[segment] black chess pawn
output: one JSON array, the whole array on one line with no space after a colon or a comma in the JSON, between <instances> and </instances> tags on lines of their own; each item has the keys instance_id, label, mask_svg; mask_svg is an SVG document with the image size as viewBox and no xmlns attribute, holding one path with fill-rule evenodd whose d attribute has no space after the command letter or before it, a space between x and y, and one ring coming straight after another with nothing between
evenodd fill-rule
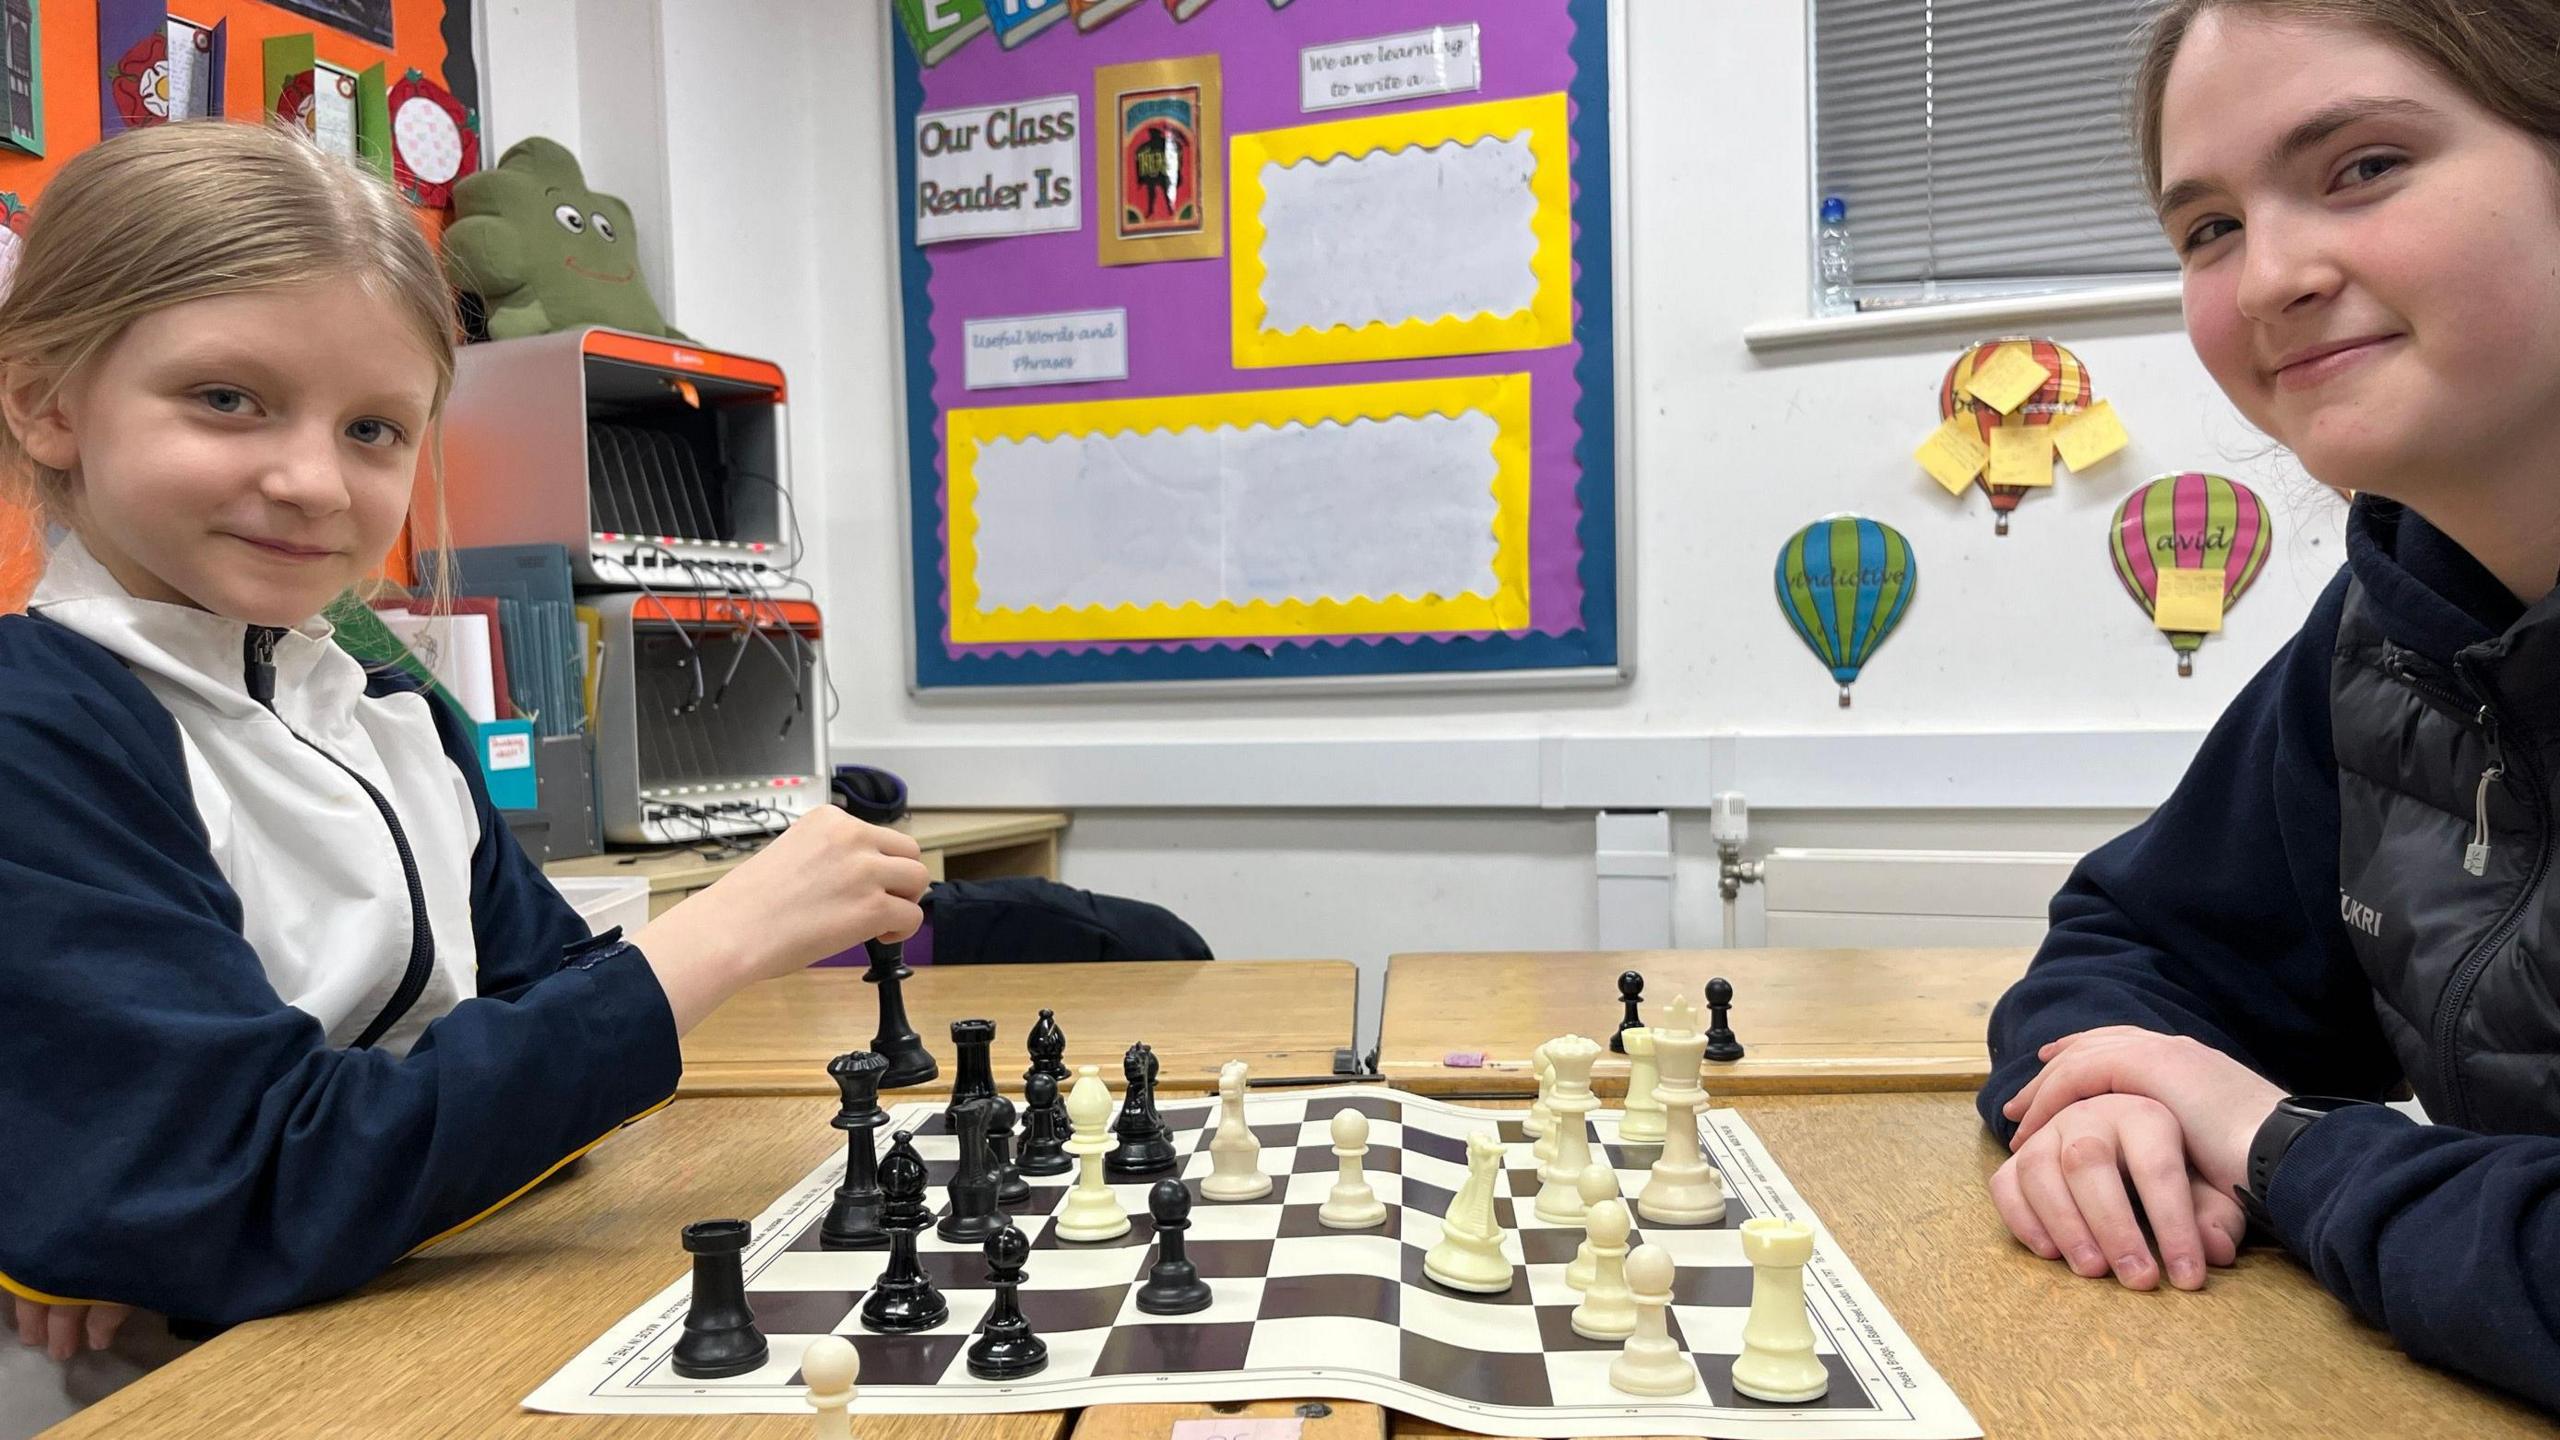
<instances>
[{"instance_id":1,"label":"black chess pawn","mask_svg":"<svg viewBox=\"0 0 2560 1440\"><path fill-rule=\"evenodd\" d=\"M959 1138L959 1169L948 1185L950 1205L934 1231L941 1240L965 1244L980 1244L1007 1222L997 1206L997 1180L990 1165L987 1139L992 1111L990 1099L974 1099L960 1106L955 1120Z\"/></svg>"},{"instance_id":2,"label":"black chess pawn","mask_svg":"<svg viewBox=\"0 0 2560 1440\"><path fill-rule=\"evenodd\" d=\"M850 1250L879 1248L889 1243L889 1232L880 1224L881 1194L877 1180L874 1131L887 1123L887 1115L876 1103L878 1085L887 1068L887 1060L871 1051L854 1051L837 1057L826 1067L841 1091L842 1108L831 1124L847 1134L847 1161L845 1175L819 1231L823 1249Z\"/></svg>"},{"instance_id":3,"label":"black chess pawn","mask_svg":"<svg viewBox=\"0 0 2560 1440\"><path fill-rule=\"evenodd\" d=\"M1066 1039L1051 1009L1042 1009L1026 1037L1027 1049L1032 1063L1025 1073L1026 1084L1033 1075L1046 1075L1062 1089L1073 1076L1064 1062Z\"/></svg>"},{"instance_id":4,"label":"black chess pawn","mask_svg":"<svg viewBox=\"0 0 2560 1440\"><path fill-rule=\"evenodd\" d=\"M1629 970L1621 973L1617 982L1619 994L1624 1007L1623 1017L1610 1038L1609 1047L1612 1052L1625 1054L1624 1033L1628 1030L1642 1027L1639 1008L1643 992L1644 978L1640 972Z\"/></svg>"},{"instance_id":5,"label":"black chess pawn","mask_svg":"<svg viewBox=\"0 0 2560 1440\"><path fill-rule=\"evenodd\" d=\"M990 1052L996 1029L995 1022L985 1019L965 1019L951 1022L950 1029L956 1055L955 1074L952 1095L943 1113L946 1124L956 1129L956 1116L960 1107L973 1100L990 1099L998 1093L992 1076Z\"/></svg>"},{"instance_id":6,"label":"black chess pawn","mask_svg":"<svg viewBox=\"0 0 2560 1440\"><path fill-rule=\"evenodd\" d=\"M1107 1177L1125 1179L1167 1173L1177 1165L1168 1129L1154 1103L1155 1058L1149 1046L1135 1043L1124 1055L1125 1094L1122 1108L1114 1123L1115 1147L1105 1155L1104 1168Z\"/></svg>"},{"instance_id":7,"label":"black chess pawn","mask_svg":"<svg viewBox=\"0 0 2560 1440\"><path fill-rule=\"evenodd\" d=\"M1011 1101L999 1093L990 1099L987 1137L989 1160L999 1207L1012 1208L1026 1204L1031 1199L1031 1189L1022 1176L1012 1155L1012 1137L1017 1111Z\"/></svg>"},{"instance_id":8,"label":"black chess pawn","mask_svg":"<svg viewBox=\"0 0 2560 1440\"><path fill-rule=\"evenodd\" d=\"M918 1085L938 1078L939 1066L909 1022L902 998L902 981L913 974L903 963L903 942L873 940L865 944L871 962L862 981L876 987L880 1026L869 1048L889 1062L879 1085L886 1090Z\"/></svg>"},{"instance_id":9,"label":"black chess pawn","mask_svg":"<svg viewBox=\"0 0 2560 1440\"><path fill-rule=\"evenodd\" d=\"M866 1329L886 1333L908 1333L932 1328L948 1319L948 1303L921 1270L917 1252L917 1236L933 1219L924 1201L927 1185L926 1166L913 1147L911 1131L895 1131L890 1149L878 1164L878 1177L884 1200L881 1220L891 1234L888 1265L860 1306L859 1321Z\"/></svg>"},{"instance_id":10,"label":"black chess pawn","mask_svg":"<svg viewBox=\"0 0 2560 1440\"><path fill-rule=\"evenodd\" d=\"M1710 1017L1704 1059L1714 1062L1733 1062L1744 1058L1745 1049L1738 1041L1728 1021L1734 990L1729 981L1722 977L1713 977L1706 988Z\"/></svg>"},{"instance_id":11,"label":"black chess pawn","mask_svg":"<svg viewBox=\"0 0 2560 1440\"><path fill-rule=\"evenodd\" d=\"M984 1252L988 1265L987 1277L996 1294L979 1338L968 1347L965 1363L970 1374L982 1380L1008 1381L1036 1374L1047 1364L1047 1347L1020 1311L1018 1295L1031 1245L1021 1230L1008 1223L985 1242Z\"/></svg>"},{"instance_id":12,"label":"black chess pawn","mask_svg":"<svg viewBox=\"0 0 2560 1440\"><path fill-rule=\"evenodd\" d=\"M1209 1307L1212 1297L1209 1285L1199 1277L1196 1265L1187 1258L1184 1233L1190 1226L1191 1195L1180 1180L1159 1180L1149 1191L1148 1206L1160 1244L1159 1255L1135 1296L1137 1307L1147 1314L1166 1315L1189 1314Z\"/></svg>"},{"instance_id":13,"label":"black chess pawn","mask_svg":"<svg viewBox=\"0 0 2560 1440\"><path fill-rule=\"evenodd\" d=\"M1057 1081L1035 1070L1026 1081L1023 1137L1015 1163L1017 1174L1042 1177L1064 1174L1073 1169L1076 1161L1063 1148L1070 1134L1068 1125L1060 1123L1064 1111L1057 1105Z\"/></svg>"},{"instance_id":14,"label":"black chess pawn","mask_svg":"<svg viewBox=\"0 0 2560 1440\"><path fill-rule=\"evenodd\" d=\"M754 1314L746 1298L742 1253L752 1236L748 1221L722 1218L688 1225L682 1232L682 1245L694 1258L692 1299L671 1359L676 1374L689 1379L725 1378L753 1371L766 1363L769 1345L756 1327Z\"/></svg>"}]
</instances>

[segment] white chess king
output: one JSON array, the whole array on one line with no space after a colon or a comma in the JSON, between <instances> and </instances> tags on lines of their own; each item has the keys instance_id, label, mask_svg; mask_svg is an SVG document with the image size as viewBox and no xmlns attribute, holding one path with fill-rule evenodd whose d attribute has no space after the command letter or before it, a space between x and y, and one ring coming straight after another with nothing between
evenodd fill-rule
<instances>
[{"instance_id":1,"label":"white chess king","mask_svg":"<svg viewBox=\"0 0 2560 1440\"><path fill-rule=\"evenodd\" d=\"M1260 1145L1245 1121L1246 1062L1237 1060L1225 1063L1220 1072L1219 1085L1221 1112L1215 1135L1210 1142L1213 1172L1201 1182L1201 1193L1207 1199L1219 1201L1253 1200L1271 1193L1273 1181L1258 1169Z\"/></svg>"},{"instance_id":2,"label":"white chess king","mask_svg":"<svg viewBox=\"0 0 2560 1440\"><path fill-rule=\"evenodd\" d=\"M1705 1045L1694 1003L1682 994L1667 1007L1665 1023L1652 1028L1651 1039L1662 1080L1656 1091L1664 1111L1665 1132L1661 1152L1635 1202L1638 1216L1662 1224L1711 1224L1723 1219L1725 1207L1721 1175L1701 1156L1697 1114L1708 1098L1698 1082Z\"/></svg>"},{"instance_id":3,"label":"white chess king","mask_svg":"<svg viewBox=\"0 0 2560 1440\"><path fill-rule=\"evenodd\" d=\"M1742 1254L1754 1266L1752 1298L1743 1333L1743 1349L1731 1374L1737 1392L1772 1403L1801 1403L1821 1397L1828 1390L1829 1373L1815 1353L1815 1338L1804 1299L1804 1270L1813 1249L1812 1228L1806 1224L1756 1216L1741 1225Z\"/></svg>"}]
</instances>

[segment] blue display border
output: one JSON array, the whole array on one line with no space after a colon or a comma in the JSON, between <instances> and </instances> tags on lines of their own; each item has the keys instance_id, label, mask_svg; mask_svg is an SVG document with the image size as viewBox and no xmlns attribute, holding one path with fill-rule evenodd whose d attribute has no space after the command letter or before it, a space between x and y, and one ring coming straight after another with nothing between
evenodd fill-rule
<instances>
[{"instance_id":1,"label":"blue display border","mask_svg":"<svg viewBox=\"0 0 2560 1440\"><path fill-rule=\"evenodd\" d=\"M1572 136L1576 147L1575 252L1581 355L1577 365L1582 628L1560 635L1387 639L1349 637L1271 647L1181 646L1022 655L952 654L946 649L933 387L929 253L915 243L913 210L904 200L915 188L913 147L907 143L923 101L921 71L911 48L893 33L894 125L905 382L914 679L917 690L1100 683L1284 679L1411 674L1449 674L1614 667L1619 664L1613 170L1609 0L1565 0L1575 26Z\"/></svg>"}]
</instances>

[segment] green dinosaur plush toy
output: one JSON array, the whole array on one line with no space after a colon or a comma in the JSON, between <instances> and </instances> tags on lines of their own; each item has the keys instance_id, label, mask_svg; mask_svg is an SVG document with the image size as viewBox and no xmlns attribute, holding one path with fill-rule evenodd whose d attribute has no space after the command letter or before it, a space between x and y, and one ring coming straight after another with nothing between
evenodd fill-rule
<instances>
[{"instance_id":1,"label":"green dinosaur plush toy","mask_svg":"<svg viewBox=\"0 0 2560 1440\"><path fill-rule=\"evenodd\" d=\"M519 338L593 325L672 338L684 338L666 323L640 272L632 214L622 199L588 189L578 159L553 140L534 136L510 147L497 165L467 177L453 187L457 218L445 234L446 272L457 289L481 296L491 339Z\"/></svg>"}]
</instances>

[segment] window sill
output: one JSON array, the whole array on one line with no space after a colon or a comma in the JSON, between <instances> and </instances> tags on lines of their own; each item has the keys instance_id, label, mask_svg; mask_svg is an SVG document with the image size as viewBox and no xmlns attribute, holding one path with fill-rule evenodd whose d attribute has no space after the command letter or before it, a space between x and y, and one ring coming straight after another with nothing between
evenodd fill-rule
<instances>
[{"instance_id":1,"label":"window sill","mask_svg":"<svg viewBox=\"0 0 2560 1440\"><path fill-rule=\"evenodd\" d=\"M1948 333L1973 334L2063 321L2126 316L2178 315L2181 308L2181 284L2173 280L2051 294L1968 301L1809 319L1766 322L1745 328L1742 339L1749 350L1763 355L1912 335Z\"/></svg>"}]
</instances>

